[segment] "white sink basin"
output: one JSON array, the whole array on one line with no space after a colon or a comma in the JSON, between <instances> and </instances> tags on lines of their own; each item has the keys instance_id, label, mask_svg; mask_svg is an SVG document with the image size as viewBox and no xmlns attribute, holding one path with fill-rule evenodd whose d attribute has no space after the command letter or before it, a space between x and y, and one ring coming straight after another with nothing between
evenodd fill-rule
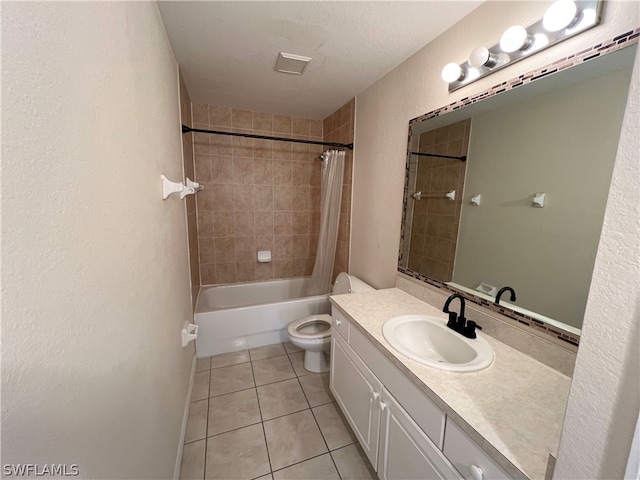
<instances>
[{"instance_id":1,"label":"white sink basin","mask_svg":"<svg viewBox=\"0 0 640 480\"><path fill-rule=\"evenodd\" d=\"M446 321L437 317L421 315L404 315L391 318L383 325L382 332L385 339L393 348L402 354L423 365L447 371L466 372L477 371L488 367L494 362L494 351L487 341L478 334L477 338L471 339L464 337L446 326Z\"/></svg>"}]
</instances>

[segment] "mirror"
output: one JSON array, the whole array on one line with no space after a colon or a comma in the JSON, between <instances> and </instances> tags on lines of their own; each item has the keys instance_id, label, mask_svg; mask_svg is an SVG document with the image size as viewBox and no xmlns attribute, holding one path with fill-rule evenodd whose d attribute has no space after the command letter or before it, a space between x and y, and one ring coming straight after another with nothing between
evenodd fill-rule
<instances>
[{"instance_id":1,"label":"mirror","mask_svg":"<svg viewBox=\"0 0 640 480\"><path fill-rule=\"evenodd\" d=\"M575 335L579 335L586 304L626 102L636 46L634 45L441 115L419 117L409 123L409 152L421 153L408 155L405 188L405 205L398 271L446 284L455 289L493 302L498 289L508 285L516 291L516 300L511 303L509 291L502 296L499 305ZM466 162L441 156L466 157Z\"/></svg>"}]
</instances>

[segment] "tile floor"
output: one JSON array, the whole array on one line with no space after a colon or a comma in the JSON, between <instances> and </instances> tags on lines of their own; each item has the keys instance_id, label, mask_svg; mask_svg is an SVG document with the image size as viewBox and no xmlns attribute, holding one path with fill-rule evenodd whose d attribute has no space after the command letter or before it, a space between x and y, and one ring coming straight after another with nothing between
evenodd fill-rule
<instances>
[{"instance_id":1,"label":"tile floor","mask_svg":"<svg viewBox=\"0 0 640 480\"><path fill-rule=\"evenodd\" d=\"M249 479L270 480L373 479L377 478L329 390L329 374L312 374L303 368L303 352L289 342L225 354L198 360L193 389L181 468L181 480L196 479Z\"/></svg>"}]
</instances>

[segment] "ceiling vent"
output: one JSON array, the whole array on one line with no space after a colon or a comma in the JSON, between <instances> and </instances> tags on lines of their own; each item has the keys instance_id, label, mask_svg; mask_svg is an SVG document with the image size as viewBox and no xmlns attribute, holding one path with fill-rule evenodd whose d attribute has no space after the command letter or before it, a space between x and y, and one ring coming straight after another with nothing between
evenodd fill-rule
<instances>
[{"instance_id":1,"label":"ceiling vent","mask_svg":"<svg viewBox=\"0 0 640 480\"><path fill-rule=\"evenodd\" d=\"M312 58L293 54L279 52L275 69L279 72L291 74L301 75Z\"/></svg>"}]
</instances>

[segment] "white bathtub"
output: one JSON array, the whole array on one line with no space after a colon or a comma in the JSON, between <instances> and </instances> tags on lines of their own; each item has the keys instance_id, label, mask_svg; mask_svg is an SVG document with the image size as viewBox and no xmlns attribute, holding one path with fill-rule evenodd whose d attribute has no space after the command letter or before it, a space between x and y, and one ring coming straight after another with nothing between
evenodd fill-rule
<instances>
[{"instance_id":1,"label":"white bathtub","mask_svg":"<svg viewBox=\"0 0 640 480\"><path fill-rule=\"evenodd\" d=\"M288 341L287 325L293 321L312 314L330 313L329 295L301 297L310 278L301 278L206 287L201 288L196 307L195 321L199 328L196 346L198 358L276 343Z\"/></svg>"}]
</instances>

